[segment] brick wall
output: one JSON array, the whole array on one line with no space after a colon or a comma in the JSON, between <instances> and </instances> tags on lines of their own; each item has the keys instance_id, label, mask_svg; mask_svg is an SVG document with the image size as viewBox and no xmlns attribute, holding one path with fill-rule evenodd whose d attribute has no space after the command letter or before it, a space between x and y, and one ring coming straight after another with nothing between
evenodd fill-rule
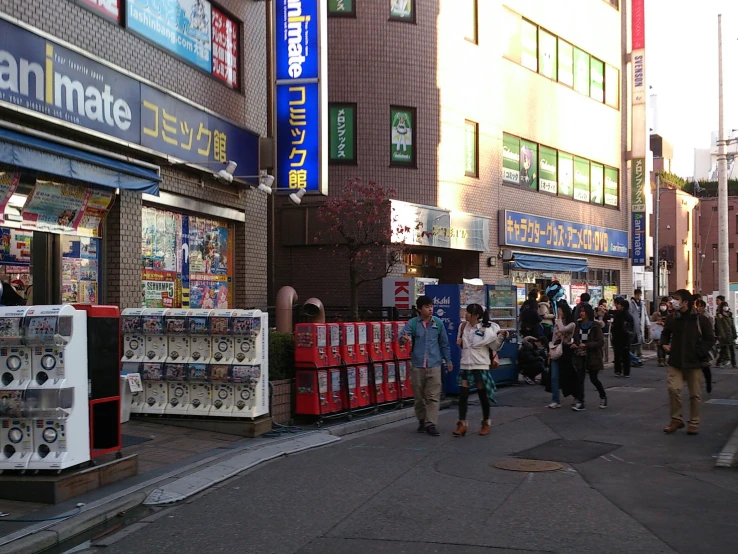
<instances>
[{"instance_id":1,"label":"brick wall","mask_svg":"<svg viewBox=\"0 0 738 554\"><path fill-rule=\"evenodd\" d=\"M266 14L266 3L249 0L221 0L216 3L244 23L241 29L242 91L235 91L168 53L68 0L0 0L0 11L67 42L209 109L261 135L267 135ZM266 195L255 191L238 192L237 187L219 185L211 179L163 166L161 190L246 212L246 223L237 223L235 231L235 306L266 308L267 228ZM106 222L107 292L103 301L118 304L122 307L140 306L141 213L141 196L123 190ZM84 135L75 135L78 140L155 163L160 161ZM32 122L32 126L64 136L73 136L58 126L45 127Z\"/></svg>"}]
</instances>

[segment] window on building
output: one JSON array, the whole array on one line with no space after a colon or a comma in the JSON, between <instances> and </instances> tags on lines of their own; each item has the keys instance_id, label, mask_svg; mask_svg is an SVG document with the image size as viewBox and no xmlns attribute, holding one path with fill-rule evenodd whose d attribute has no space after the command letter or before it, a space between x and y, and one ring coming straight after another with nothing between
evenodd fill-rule
<instances>
[{"instance_id":1,"label":"window on building","mask_svg":"<svg viewBox=\"0 0 738 554\"><path fill-rule=\"evenodd\" d=\"M334 165L345 164L356 164L357 160L357 156L356 107L356 103L330 103L329 108L329 162Z\"/></svg>"},{"instance_id":2,"label":"window on building","mask_svg":"<svg viewBox=\"0 0 738 554\"><path fill-rule=\"evenodd\" d=\"M592 58L590 60L590 97L599 102L604 102L604 74L605 70L604 68L605 64L599 60Z\"/></svg>"},{"instance_id":3,"label":"window on building","mask_svg":"<svg viewBox=\"0 0 738 554\"><path fill-rule=\"evenodd\" d=\"M520 64L534 71L538 71L538 30L536 25L526 20L522 20L521 27L521 59Z\"/></svg>"},{"instance_id":4,"label":"window on building","mask_svg":"<svg viewBox=\"0 0 738 554\"><path fill-rule=\"evenodd\" d=\"M574 64L574 89L583 94L589 96L590 92L590 56L585 52L575 47L573 56Z\"/></svg>"},{"instance_id":5,"label":"window on building","mask_svg":"<svg viewBox=\"0 0 738 554\"><path fill-rule=\"evenodd\" d=\"M508 59L518 64L521 64L521 32L522 20L521 16L504 7L503 10L503 17L502 28L505 35L503 42L505 49L503 56Z\"/></svg>"},{"instance_id":6,"label":"window on building","mask_svg":"<svg viewBox=\"0 0 738 554\"><path fill-rule=\"evenodd\" d=\"M349 17L356 18L355 4L355 0L328 0L328 17Z\"/></svg>"},{"instance_id":7,"label":"window on building","mask_svg":"<svg viewBox=\"0 0 738 554\"><path fill-rule=\"evenodd\" d=\"M689 233L691 226L691 214L688 213L687 216L686 221L687 219L687 232Z\"/></svg>"},{"instance_id":8,"label":"window on building","mask_svg":"<svg viewBox=\"0 0 738 554\"><path fill-rule=\"evenodd\" d=\"M729 205L728 207L728 211L734 211L734 207L733 205Z\"/></svg>"},{"instance_id":9,"label":"window on building","mask_svg":"<svg viewBox=\"0 0 738 554\"><path fill-rule=\"evenodd\" d=\"M478 0L463 0L465 11L464 15L465 33L465 39L474 44L478 44Z\"/></svg>"},{"instance_id":10,"label":"window on building","mask_svg":"<svg viewBox=\"0 0 738 554\"><path fill-rule=\"evenodd\" d=\"M560 38L558 40L558 81L563 84L573 87L574 83L573 46Z\"/></svg>"},{"instance_id":11,"label":"window on building","mask_svg":"<svg viewBox=\"0 0 738 554\"><path fill-rule=\"evenodd\" d=\"M619 96L620 82L619 70L607 64L605 66L605 103L609 106L618 109L620 100Z\"/></svg>"},{"instance_id":12,"label":"window on building","mask_svg":"<svg viewBox=\"0 0 738 554\"><path fill-rule=\"evenodd\" d=\"M478 177L478 143L479 139L478 132L478 123L467 120L465 122L464 162L465 176Z\"/></svg>"},{"instance_id":13,"label":"window on building","mask_svg":"<svg viewBox=\"0 0 738 554\"><path fill-rule=\"evenodd\" d=\"M390 0L390 19L392 20L410 23L416 23L415 2L412 0Z\"/></svg>"},{"instance_id":14,"label":"window on building","mask_svg":"<svg viewBox=\"0 0 738 554\"><path fill-rule=\"evenodd\" d=\"M715 206L713 206L712 209L713 212L716 212L717 211L717 207Z\"/></svg>"},{"instance_id":15,"label":"window on building","mask_svg":"<svg viewBox=\"0 0 738 554\"><path fill-rule=\"evenodd\" d=\"M557 80L557 38L543 29L538 29L538 66L540 74L552 80Z\"/></svg>"},{"instance_id":16,"label":"window on building","mask_svg":"<svg viewBox=\"0 0 738 554\"><path fill-rule=\"evenodd\" d=\"M397 106L390 106L391 118L391 140L390 165L394 166L417 167L416 146L416 108Z\"/></svg>"}]
</instances>

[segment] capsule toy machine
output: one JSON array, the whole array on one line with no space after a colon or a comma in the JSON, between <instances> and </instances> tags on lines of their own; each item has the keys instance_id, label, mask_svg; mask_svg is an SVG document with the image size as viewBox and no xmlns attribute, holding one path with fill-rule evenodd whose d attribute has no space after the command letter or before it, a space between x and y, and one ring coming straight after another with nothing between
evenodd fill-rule
<instances>
[{"instance_id":1,"label":"capsule toy machine","mask_svg":"<svg viewBox=\"0 0 738 554\"><path fill-rule=\"evenodd\" d=\"M369 352L369 359L375 362L381 361L385 359L385 355L382 342L382 324L379 322L371 322L365 324L368 332Z\"/></svg>"},{"instance_id":2,"label":"capsule toy machine","mask_svg":"<svg viewBox=\"0 0 738 554\"><path fill-rule=\"evenodd\" d=\"M26 390L25 411L32 420L33 451L27 466L28 470L62 470L90 460L89 380L87 346L87 313L67 305L51 306L33 306L28 309L24 321L26 343L31 349L32 378Z\"/></svg>"},{"instance_id":3,"label":"capsule toy machine","mask_svg":"<svg viewBox=\"0 0 738 554\"><path fill-rule=\"evenodd\" d=\"M393 322L393 342L394 354L397 360L398 383L400 388L400 397L404 399L413 398L411 368L411 364L410 360L412 351L412 341L410 340L400 342L400 338L403 334L406 322L399 321Z\"/></svg>"},{"instance_id":4,"label":"capsule toy machine","mask_svg":"<svg viewBox=\"0 0 738 554\"><path fill-rule=\"evenodd\" d=\"M305 323L299 323L295 325L294 335L295 337L295 361L297 365L302 365L315 368L336 365L341 362L334 362L341 357L338 350L340 342L340 335L338 343L335 348L329 347L328 338L328 332L329 326L325 324ZM334 325L331 329L338 329L338 325Z\"/></svg>"},{"instance_id":5,"label":"capsule toy machine","mask_svg":"<svg viewBox=\"0 0 738 554\"><path fill-rule=\"evenodd\" d=\"M187 409L187 414L197 416L205 416L209 415L212 401L212 386L210 382L210 366L205 364L188 364L187 369L187 375L189 390L189 403Z\"/></svg>"},{"instance_id":6,"label":"capsule toy machine","mask_svg":"<svg viewBox=\"0 0 738 554\"><path fill-rule=\"evenodd\" d=\"M343 388L342 369L341 367L328 369L328 375L329 387L327 399L327 406L323 413L327 414L339 412L347 409L348 405L347 397L349 393Z\"/></svg>"},{"instance_id":7,"label":"capsule toy machine","mask_svg":"<svg viewBox=\"0 0 738 554\"><path fill-rule=\"evenodd\" d=\"M232 317L235 310L212 310L210 317L210 329L212 344L212 357L211 364L207 367L208 383L199 382L195 379L190 381L191 389L191 400L192 413L202 413L202 408L207 404L208 410L207 415L215 417L230 417L234 406L235 386L232 382L232 373L231 368L236 361L235 354L235 341L232 329ZM197 399L201 404L195 406ZM206 403L209 392L209 404Z\"/></svg>"},{"instance_id":8,"label":"capsule toy machine","mask_svg":"<svg viewBox=\"0 0 738 554\"><path fill-rule=\"evenodd\" d=\"M295 415L322 415L328 412L328 370L322 369L317 370L313 369L299 370L296 371L295 384L296 389L295 408Z\"/></svg>"},{"instance_id":9,"label":"capsule toy machine","mask_svg":"<svg viewBox=\"0 0 738 554\"><path fill-rule=\"evenodd\" d=\"M387 402L399 400L400 399L399 390L399 384L397 378L397 364L394 362L387 362L383 363L385 375L384 386L385 400Z\"/></svg>"},{"instance_id":10,"label":"capsule toy machine","mask_svg":"<svg viewBox=\"0 0 738 554\"><path fill-rule=\"evenodd\" d=\"M122 353L120 371L122 376L133 373L142 374L142 364L145 358L145 338L143 332L142 320L143 308L131 308L122 310L121 316ZM140 414L144 405L145 397L144 392L132 392L131 397L130 414Z\"/></svg>"},{"instance_id":11,"label":"capsule toy machine","mask_svg":"<svg viewBox=\"0 0 738 554\"><path fill-rule=\"evenodd\" d=\"M341 358L341 362L347 365L357 364L357 351L356 334L357 324L349 322L340 324L340 337L341 341L339 350Z\"/></svg>"},{"instance_id":12,"label":"capsule toy machine","mask_svg":"<svg viewBox=\"0 0 738 554\"><path fill-rule=\"evenodd\" d=\"M25 470L30 460L33 450L32 420L24 414L25 390L13 390L8 388L0 390L0 473L6 470Z\"/></svg>"},{"instance_id":13,"label":"capsule toy machine","mask_svg":"<svg viewBox=\"0 0 738 554\"><path fill-rule=\"evenodd\" d=\"M153 309L144 309L141 315L141 323L144 339L145 349L143 362L152 363L163 363L167 360L168 354L168 340L166 334L165 317L170 309L163 309L155 308Z\"/></svg>"},{"instance_id":14,"label":"capsule toy machine","mask_svg":"<svg viewBox=\"0 0 738 554\"><path fill-rule=\"evenodd\" d=\"M400 399L412 399L414 395L412 386L411 369L411 364L409 360L399 360L397 364L398 382L400 390Z\"/></svg>"},{"instance_id":15,"label":"capsule toy machine","mask_svg":"<svg viewBox=\"0 0 738 554\"><path fill-rule=\"evenodd\" d=\"M4 390L22 390L26 389L31 379L31 353L30 348L26 346L23 339L24 331L23 323L28 307L2 307L0 311L0 396Z\"/></svg>"},{"instance_id":16,"label":"capsule toy machine","mask_svg":"<svg viewBox=\"0 0 738 554\"><path fill-rule=\"evenodd\" d=\"M380 404L387 401L385 381L386 383L384 363L379 362L373 364L373 381L374 385L372 393L372 399L373 403Z\"/></svg>"},{"instance_id":17,"label":"capsule toy machine","mask_svg":"<svg viewBox=\"0 0 738 554\"><path fill-rule=\"evenodd\" d=\"M188 332L190 337L190 352L188 362L196 364L207 364L211 363L212 357L212 338L210 334L210 315L213 310L202 309L188 310L187 321Z\"/></svg>"},{"instance_id":18,"label":"capsule toy machine","mask_svg":"<svg viewBox=\"0 0 738 554\"><path fill-rule=\"evenodd\" d=\"M168 388L165 376L165 364L156 362L143 362L142 367L143 394L143 403L139 413L153 415L163 415L168 405Z\"/></svg>"},{"instance_id":19,"label":"capsule toy machine","mask_svg":"<svg viewBox=\"0 0 738 554\"><path fill-rule=\"evenodd\" d=\"M167 402L165 406L164 414L169 415L186 415L190 401L190 394L189 383L186 382L188 364L183 362L177 363L172 363L168 362L164 364L166 386Z\"/></svg>"},{"instance_id":20,"label":"capsule toy machine","mask_svg":"<svg viewBox=\"0 0 738 554\"><path fill-rule=\"evenodd\" d=\"M356 323L356 363L368 363L369 358L368 329L366 323Z\"/></svg>"},{"instance_id":21,"label":"capsule toy machine","mask_svg":"<svg viewBox=\"0 0 738 554\"><path fill-rule=\"evenodd\" d=\"M341 364L341 355L340 351L341 341L341 325L338 323L326 323L327 335L327 349L326 349L328 360L328 366L336 366Z\"/></svg>"},{"instance_id":22,"label":"capsule toy machine","mask_svg":"<svg viewBox=\"0 0 738 554\"><path fill-rule=\"evenodd\" d=\"M385 360L393 360L395 355L394 342L394 326L393 322L382 322L381 326L382 330L382 342L381 347L383 350Z\"/></svg>"},{"instance_id":23,"label":"capsule toy machine","mask_svg":"<svg viewBox=\"0 0 738 554\"><path fill-rule=\"evenodd\" d=\"M349 375L349 390L354 392L354 396L352 398L352 407L357 407L359 408L371 405L372 401L372 396L370 388L369 375L369 369L368 365L364 364L356 367L356 382L351 386L351 380Z\"/></svg>"},{"instance_id":24,"label":"capsule toy machine","mask_svg":"<svg viewBox=\"0 0 738 554\"><path fill-rule=\"evenodd\" d=\"M408 360L411 358L412 350L412 340L400 341L400 339L403 335L406 322L402 321L395 321L393 324L393 338L392 342L395 357L400 360Z\"/></svg>"},{"instance_id":25,"label":"capsule toy machine","mask_svg":"<svg viewBox=\"0 0 738 554\"><path fill-rule=\"evenodd\" d=\"M190 340L187 323L188 309L168 309L164 316L165 333L167 348L167 354L164 369L167 392L167 402L164 414L170 415L186 415L189 404L189 386L186 382L187 372L187 362L190 357Z\"/></svg>"},{"instance_id":26,"label":"capsule toy machine","mask_svg":"<svg viewBox=\"0 0 738 554\"><path fill-rule=\"evenodd\" d=\"M211 402L208 415L212 417L231 417L235 401L235 385L232 378L232 371L233 365L227 364L211 364L209 367L209 376L211 388Z\"/></svg>"},{"instance_id":27,"label":"capsule toy machine","mask_svg":"<svg viewBox=\"0 0 738 554\"><path fill-rule=\"evenodd\" d=\"M210 330L212 345L212 364L225 364L229 365L234 363L235 355L235 346L231 326L231 318L234 310L227 310L219 309L217 310L212 310L210 316Z\"/></svg>"},{"instance_id":28,"label":"capsule toy machine","mask_svg":"<svg viewBox=\"0 0 738 554\"><path fill-rule=\"evenodd\" d=\"M167 346L167 354L166 363L185 363L190 355L190 344L187 325L187 315L189 310L183 309L169 309L164 317Z\"/></svg>"},{"instance_id":29,"label":"capsule toy machine","mask_svg":"<svg viewBox=\"0 0 738 554\"><path fill-rule=\"evenodd\" d=\"M234 398L233 416L254 418L267 414L269 410L268 381L268 315L263 313L259 310L235 310L232 316L232 323L237 363L232 366L231 372L232 379L235 385ZM244 359L238 359L242 355Z\"/></svg>"}]
</instances>

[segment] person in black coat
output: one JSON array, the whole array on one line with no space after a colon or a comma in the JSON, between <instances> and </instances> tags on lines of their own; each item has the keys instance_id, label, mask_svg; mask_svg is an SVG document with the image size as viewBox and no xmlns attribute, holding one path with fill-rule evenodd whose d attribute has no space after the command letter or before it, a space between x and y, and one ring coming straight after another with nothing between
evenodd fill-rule
<instances>
[{"instance_id":1,"label":"person in black coat","mask_svg":"<svg viewBox=\"0 0 738 554\"><path fill-rule=\"evenodd\" d=\"M619 297L614 300L615 307L610 328L610 336L614 354L614 368L616 377L624 377L629 378L631 369L630 347L633 339L635 322L629 311L629 303L624 297Z\"/></svg>"},{"instance_id":2,"label":"person in black coat","mask_svg":"<svg viewBox=\"0 0 738 554\"><path fill-rule=\"evenodd\" d=\"M528 293L528 300L522 305L520 315L520 336L525 337L531 336L536 337L543 336L542 319L538 311L538 291L534 289Z\"/></svg>"},{"instance_id":3,"label":"person in black coat","mask_svg":"<svg viewBox=\"0 0 738 554\"><path fill-rule=\"evenodd\" d=\"M538 375L542 375L545 371L545 366L547 359L547 354L541 338L531 337L525 337L521 342L518 357L518 363L519 371L523 376L526 383L531 385L535 384L535 380Z\"/></svg>"}]
</instances>

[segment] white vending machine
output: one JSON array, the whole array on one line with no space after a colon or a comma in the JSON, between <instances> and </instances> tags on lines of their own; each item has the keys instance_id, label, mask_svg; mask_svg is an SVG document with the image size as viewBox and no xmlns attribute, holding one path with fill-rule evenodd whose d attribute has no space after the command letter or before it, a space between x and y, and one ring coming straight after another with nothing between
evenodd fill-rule
<instances>
[{"instance_id":1,"label":"white vending machine","mask_svg":"<svg viewBox=\"0 0 738 554\"><path fill-rule=\"evenodd\" d=\"M187 323L190 340L190 349L188 362L198 364L207 364L211 363L212 355L212 338L210 334L210 315L213 310L194 309L187 312Z\"/></svg>"},{"instance_id":2,"label":"white vending machine","mask_svg":"<svg viewBox=\"0 0 738 554\"><path fill-rule=\"evenodd\" d=\"M143 333L145 347L144 360L142 364L142 375L144 400L140 413L154 415L164 415L168 402L168 391L165 379L165 365L168 355L168 343L165 331L165 318L169 310L156 308L157 309L144 309L141 315L141 325Z\"/></svg>"},{"instance_id":3,"label":"white vending machine","mask_svg":"<svg viewBox=\"0 0 738 554\"><path fill-rule=\"evenodd\" d=\"M232 416L237 417L257 417L268 413L268 315L263 313L259 310L235 310L231 319L232 329L234 338L236 363L232 366L231 375L235 387L234 392L235 396Z\"/></svg>"},{"instance_id":4,"label":"white vending machine","mask_svg":"<svg viewBox=\"0 0 738 554\"><path fill-rule=\"evenodd\" d=\"M25 400L25 390L2 389L0 393L0 473L6 470L26 470L33 451L32 422L23 412Z\"/></svg>"},{"instance_id":5,"label":"white vending machine","mask_svg":"<svg viewBox=\"0 0 738 554\"><path fill-rule=\"evenodd\" d=\"M145 338L143 334L142 321L143 308L131 308L125 309L121 312L121 327L122 341L121 374L126 375L132 373L142 374L142 366L145 356ZM144 392L132 392L131 397L130 414L141 414L145 401L145 396Z\"/></svg>"},{"instance_id":6,"label":"white vending machine","mask_svg":"<svg viewBox=\"0 0 738 554\"><path fill-rule=\"evenodd\" d=\"M167 356L165 366L165 375L168 399L164 413L168 415L183 415L187 413L189 402L189 386L186 382L187 374L187 364L190 354L190 340L187 323L187 315L189 310L183 309L169 309L164 316L165 323L167 347Z\"/></svg>"},{"instance_id":7,"label":"white vending machine","mask_svg":"<svg viewBox=\"0 0 738 554\"><path fill-rule=\"evenodd\" d=\"M31 379L31 351L25 344L23 338L23 323L28 307L2 307L0 311L0 390L25 390Z\"/></svg>"},{"instance_id":8,"label":"white vending machine","mask_svg":"<svg viewBox=\"0 0 738 554\"><path fill-rule=\"evenodd\" d=\"M212 310L210 317L210 330L212 342L212 360L208 368L210 400L208 415L216 417L231 417L234 403L234 386L231 380L231 368L235 361L235 344L232 332L232 317L235 310Z\"/></svg>"},{"instance_id":9,"label":"white vending machine","mask_svg":"<svg viewBox=\"0 0 738 554\"><path fill-rule=\"evenodd\" d=\"M24 411L32 421L33 452L27 466L29 470L61 470L90 460L90 433L88 391L87 328L87 314L68 305L58 306L33 306L28 309L24 318L25 342L31 349L32 378L26 390L25 407Z\"/></svg>"}]
</instances>

